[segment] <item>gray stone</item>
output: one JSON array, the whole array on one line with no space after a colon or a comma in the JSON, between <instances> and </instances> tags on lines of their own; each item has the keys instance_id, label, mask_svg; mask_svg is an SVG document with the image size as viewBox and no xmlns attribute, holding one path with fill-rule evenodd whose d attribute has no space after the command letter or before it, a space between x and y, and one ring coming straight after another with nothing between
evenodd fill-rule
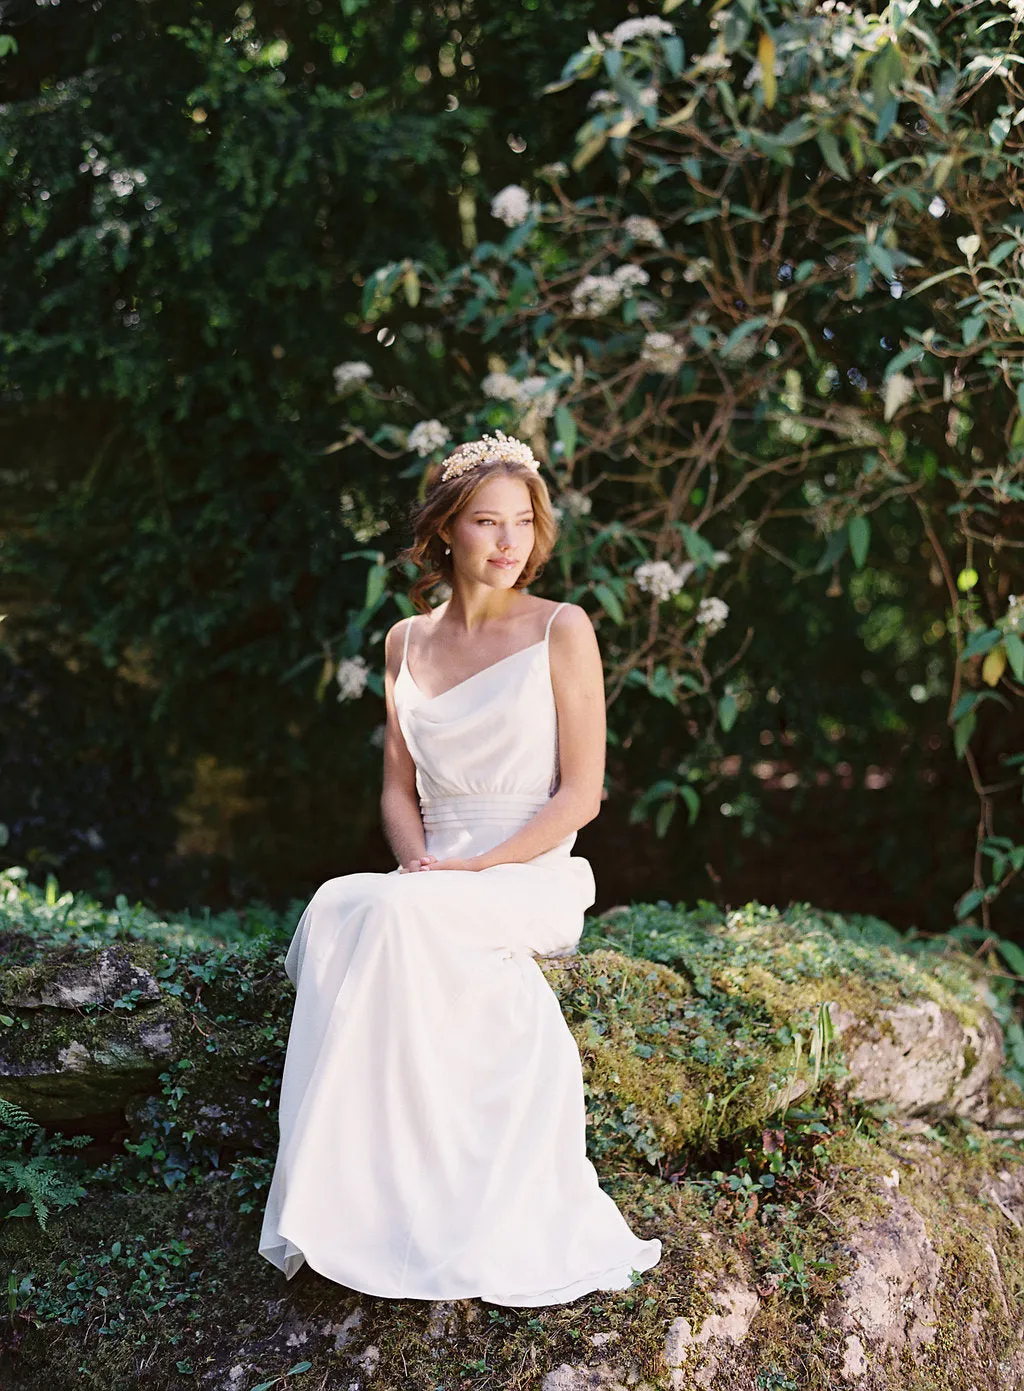
<instances>
[{"instance_id":1,"label":"gray stone","mask_svg":"<svg viewBox=\"0 0 1024 1391\"><path fill-rule=\"evenodd\" d=\"M691 1387L710 1387L730 1350L739 1346L746 1337L761 1303L756 1293L738 1280L728 1280L711 1293L711 1298L718 1310L706 1316L695 1334L689 1319L681 1316L673 1320L666 1333L665 1354L672 1391L690 1391Z\"/></svg>"},{"instance_id":2,"label":"gray stone","mask_svg":"<svg viewBox=\"0 0 1024 1391\"><path fill-rule=\"evenodd\" d=\"M978 1025L965 1024L955 1012L928 998L899 1004L880 1011L866 1022L857 1012L832 1004L829 1010L849 1075L844 1082L850 1092L866 1102L888 1102L896 1116L965 1116L982 1122L990 1113L989 1085L1003 1064L1004 1054L1001 1029L989 1010L978 1004Z\"/></svg>"},{"instance_id":3,"label":"gray stone","mask_svg":"<svg viewBox=\"0 0 1024 1391\"><path fill-rule=\"evenodd\" d=\"M150 973L132 961L125 947L119 944L112 944L93 953L83 953L80 958L69 962L50 975L45 975L26 989L16 993L2 995L5 1005L20 1009L53 1008L74 1010L90 1005L111 1005L134 990L140 991L138 999L155 1000L160 997L159 983Z\"/></svg>"}]
</instances>

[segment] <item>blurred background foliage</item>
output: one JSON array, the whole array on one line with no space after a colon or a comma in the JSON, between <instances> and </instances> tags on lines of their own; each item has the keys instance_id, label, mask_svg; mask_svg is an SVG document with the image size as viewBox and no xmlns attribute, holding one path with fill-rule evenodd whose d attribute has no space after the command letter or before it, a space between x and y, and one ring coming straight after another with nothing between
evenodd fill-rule
<instances>
[{"instance_id":1,"label":"blurred background foliage","mask_svg":"<svg viewBox=\"0 0 1024 1391\"><path fill-rule=\"evenodd\" d=\"M1021 939L1020 675L1010 595L1021 595L1024 285L1019 5L898 5L666 4L447 3L31 3L14 0L0 28L0 471L3 857L43 879L169 906L299 897L326 876L392 863L378 831L382 633L402 613L407 510L436 452L410 447L409 430L427 420L453 440L501 427L531 438L562 509L563 541L536 591L582 602L593 615L609 670L609 800L578 842L598 868L599 908L626 899L806 900L936 932L955 922ZM637 565L662 563L665 600L634 579ZM622 264L642 271L616 299L605 283ZM630 17L657 20L623 38L602 38Z\"/></svg>"}]
</instances>

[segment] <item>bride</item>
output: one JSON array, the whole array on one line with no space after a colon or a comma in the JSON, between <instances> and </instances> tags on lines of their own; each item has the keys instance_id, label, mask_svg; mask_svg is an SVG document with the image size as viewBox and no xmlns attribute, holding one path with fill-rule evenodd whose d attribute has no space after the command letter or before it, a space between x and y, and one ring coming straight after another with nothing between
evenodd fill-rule
<instances>
[{"instance_id":1,"label":"bride","mask_svg":"<svg viewBox=\"0 0 1024 1391\"><path fill-rule=\"evenodd\" d=\"M353 873L323 883L302 914L284 960L296 993L280 1093L278 1149L258 1251L290 1279L304 1263L345 1287L378 1296L432 1300L478 1297L493 1304L525 1307L565 1303L595 1290L625 1289L661 1258L661 1241L637 1237L604 1189L586 1152L586 1113L579 1050L536 958L573 952L596 894L590 864L571 852L579 828L597 816L603 781L605 736L602 666L596 638L585 610L526 592L554 548L556 525L546 485L528 446L499 432L456 448L435 473L416 515L414 542L405 554L423 571L409 591L418 613L393 625L385 639L386 720L381 818L398 866L388 873ZM451 597L431 609L424 595L444 581Z\"/></svg>"}]
</instances>

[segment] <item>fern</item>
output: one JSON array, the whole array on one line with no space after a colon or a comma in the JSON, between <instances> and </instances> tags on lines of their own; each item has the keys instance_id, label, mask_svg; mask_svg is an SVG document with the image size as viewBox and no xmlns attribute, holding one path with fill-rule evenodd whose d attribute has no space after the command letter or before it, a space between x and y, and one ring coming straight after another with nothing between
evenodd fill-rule
<instances>
[{"instance_id":1,"label":"fern","mask_svg":"<svg viewBox=\"0 0 1024 1391\"><path fill-rule=\"evenodd\" d=\"M68 1137L58 1134L48 1137L32 1116L16 1104L0 1097L0 1191L17 1196L24 1195L26 1199L3 1214L4 1219L34 1215L41 1228L45 1231L48 1217L53 1210L75 1205L87 1192L69 1171L65 1156L58 1155L57 1150L78 1149L91 1142L92 1137L87 1135ZM27 1141L29 1150L27 1155L22 1152Z\"/></svg>"}]
</instances>

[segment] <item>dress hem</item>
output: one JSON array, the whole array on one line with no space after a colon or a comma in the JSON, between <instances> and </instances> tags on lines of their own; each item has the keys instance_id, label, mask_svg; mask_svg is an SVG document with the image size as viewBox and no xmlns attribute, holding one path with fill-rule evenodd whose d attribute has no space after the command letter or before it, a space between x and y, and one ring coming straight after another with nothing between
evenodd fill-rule
<instances>
[{"instance_id":1,"label":"dress hem","mask_svg":"<svg viewBox=\"0 0 1024 1391\"><path fill-rule=\"evenodd\" d=\"M410 1299L432 1302L477 1298L483 1302L506 1307L542 1307L547 1305L568 1303L596 1291L624 1291L631 1288L631 1270L644 1273L658 1265L662 1257L662 1244L659 1238L651 1238L657 1245L657 1252L644 1254L640 1263L619 1263L580 1277L569 1284L533 1294L482 1294L479 1289L455 1291L426 1295L377 1288L368 1289L341 1279L321 1269L302 1251L303 1262L323 1277L348 1289L377 1298ZM262 1249L260 1254L290 1279L301 1269L301 1263L289 1275ZM645 1241L644 1246L652 1244Z\"/></svg>"}]
</instances>

